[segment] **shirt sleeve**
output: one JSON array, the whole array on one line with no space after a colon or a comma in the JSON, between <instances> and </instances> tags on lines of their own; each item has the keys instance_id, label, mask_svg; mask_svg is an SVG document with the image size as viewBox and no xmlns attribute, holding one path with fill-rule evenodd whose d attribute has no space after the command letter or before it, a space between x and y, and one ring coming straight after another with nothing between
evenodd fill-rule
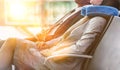
<instances>
[{"instance_id":1,"label":"shirt sleeve","mask_svg":"<svg viewBox=\"0 0 120 70\"><path fill-rule=\"evenodd\" d=\"M106 23L106 19L105 18L96 16L96 17L91 18L87 25L87 27L86 27L84 32L83 33L81 37L76 43L76 44L73 45L65 48L54 53L55 54L64 54L65 53L66 54L67 53L80 54L84 52L85 52L86 49L95 41L96 37L96 36L100 35L100 34L104 28Z\"/></svg>"}]
</instances>

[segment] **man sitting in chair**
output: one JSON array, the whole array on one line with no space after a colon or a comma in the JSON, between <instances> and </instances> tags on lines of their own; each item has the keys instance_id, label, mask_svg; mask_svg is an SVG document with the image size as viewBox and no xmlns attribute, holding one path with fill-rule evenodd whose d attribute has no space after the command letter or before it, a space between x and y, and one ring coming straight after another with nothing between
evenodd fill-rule
<instances>
[{"instance_id":1,"label":"man sitting in chair","mask_svg":"<svg viewBox=\"0 0 120 70\"><path fill-rule=\"evenodd\" d=\"M94 12L88 8L95 8L92 6L85 6L81 9L83 10L82 15L85 17L80 20L80 21L73 25L63 34L61 39L57 45L52 47L52 48L39 51L40 50L35 48L36 44L33 42L27 40L23 40L14 38L10 38L6 40L4 44L2 46L0 50L0 63L3 63L1 64L0 65L0 70L8 70L8 69L13 63L16 67L16 69L23 70L59 70L80 70L82 62L83 62L83 58L72 58L68 56L61 58L59 58L51 59L47 61L45 62L45 61L45 59L51 56L63 54L72 54L76 55L76 54L80 55L84 53L87 48L92 44L95 39L101 32L105 26L107 21L104 17L99 16L95 16L91 18L90 19L89 15L92 15L91 12ZM102 12L103 13L109 15L113 15L117 16L118 15L117 9L115 9L119 7L118 5L116 8L112 8L115 7L116 3L120 3L117 1L119 0L112 0L114 2L115 1L115 4L113 3L115 5L111 5L109 6L114 6L112 7L107 7L106 9L111 10L111 9L115 12L117 12L111 14L112 11L106 13ZM100 0L99 3L95 3L96 0L92 0L91 2L95 5L98 5L102 3L104 5L106 5L106 3L110 1L111 2L110 0L106 0L104 1ZM88 11L87 11L88 9L90 10ZM95 7L97 10L96 6ZM97 13L96 11L95 13ZM117 15L115 14L117 13Z\"/></svg>"}]
</instances>

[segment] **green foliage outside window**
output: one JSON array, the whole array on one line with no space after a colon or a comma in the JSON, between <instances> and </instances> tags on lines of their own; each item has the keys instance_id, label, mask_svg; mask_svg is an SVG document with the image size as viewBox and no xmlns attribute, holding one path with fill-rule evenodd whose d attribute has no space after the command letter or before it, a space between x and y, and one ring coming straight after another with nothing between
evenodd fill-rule
<instances>
[{"instance_id":1,"label":"green foliage outside window","mask_svg":"<svg viewBox=\"0 0 120 70\"><path fill-rule=\"evenodd\" d=\"M53 23L54 23L68 12L76 7L76 5L74 1L50 1L45 3L45 8L44 6L46 13L46 17L47 21L45 22L50 23L48 22Z\"/></svg>"}]
</instances>

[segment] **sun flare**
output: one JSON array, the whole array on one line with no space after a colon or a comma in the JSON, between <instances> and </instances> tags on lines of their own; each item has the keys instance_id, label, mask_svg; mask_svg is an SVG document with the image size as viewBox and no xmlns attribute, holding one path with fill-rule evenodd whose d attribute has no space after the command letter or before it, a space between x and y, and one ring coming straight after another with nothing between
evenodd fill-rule
<instances>
[{"instance_id":1,"label":"sun flare","mask_svg":"<svg viewBox=\"0 0 120 70\"><path fill-rule=\"evenodd\" d=\"M26 12L26 6L21 3L11 3L9 7L9 14L11 18L17 19L21 19L25 18Z\"/></svg>"}]
</instances>

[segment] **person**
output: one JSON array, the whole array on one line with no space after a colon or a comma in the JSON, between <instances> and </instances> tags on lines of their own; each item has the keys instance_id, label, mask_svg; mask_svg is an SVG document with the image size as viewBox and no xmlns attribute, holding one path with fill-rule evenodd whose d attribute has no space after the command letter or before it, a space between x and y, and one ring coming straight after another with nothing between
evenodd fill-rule
<instances>
[{"instance_id":1,"label":"person","mask_svg":"<svg viewBox=\"0 0 120 70\"><path fill-rule=\"evenodd\" d=\"M83 22L85 18L89 18L88 17L84 17L82 20L70 28L71 31L75 26L79 24L79 26L75 28L76 29L72 31L72 35L74 35L74 32L78 33L81 32L79 39L79 40L74 43L69 45L69 47L61 48L60 46L60 48L57 46L61 45L61 44L59 44L56 46L52 48L52 54L50 53L49 55L49 50L45 51L47 53L43 54L44 50L42 51L40 51L34 48L33 46L36 46L36 44L27 40L23 40L14 38L10 38L7 40L5 42L2 46L0 50L0 63L3 63L0 66L0 70L7 70L10 66L12 62L14 63L17 68L17 69L26 70L56 70L63 70L65 69L70 70L74 69L75 70L80 70L80 64L82 61L82 57L81 60L77 58L73 60L72 58L68 58L61 62L57 62L53 60L49 60L46 64L43 64L46 57L53 54L53 55L55 54L70 52L71 54L71 52L76 54L76 51L79 55L79 52L85 52L79 50L83 47L85 47L84 49L90 45L88 44L91 44L95 38L95 36L99 34L102 30L103 29L106 22L106 20L104 18L100 17L95 17L89 20L90 21L85 21L85 22L83 25L82 22ZM65 35L62 41L62 47L64 44L63 42L65 41L64 38L67 39L71 39L70 36L71 34L66 37ZM65 52L65 51L63 52L63 50L68 50L68 49L72 49L70 50ZM82 29L80 31L76 30L78 29ZM73 39L72 38L73 42L76 38L76 36L75 39ZM69 33L69 29L67 32ZM85 30L85 31L82 30L86 29ZM78 34L77 34L75 35L80 35ZM68 42L71 43L71 41ZM23 55L26 54L28 55ZM14 59L13 61L11 60ZM76 32L77 31L79 32Z\"/></svg>"}]
</instances>

